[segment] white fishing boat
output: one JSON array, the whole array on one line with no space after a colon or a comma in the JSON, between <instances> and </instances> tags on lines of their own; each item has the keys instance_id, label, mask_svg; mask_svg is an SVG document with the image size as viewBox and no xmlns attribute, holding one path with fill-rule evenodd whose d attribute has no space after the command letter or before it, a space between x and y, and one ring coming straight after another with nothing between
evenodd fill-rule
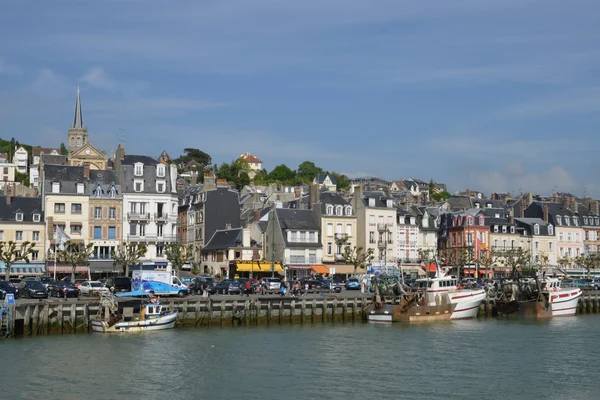
<instances>
[{"instance_id":1,"label":"white fishing boat","mask_svg":"<svg viewBox=\"0 0 600 400\"><path fill-rule=\"evenodd\" d=\"M157 296L150 296L149 301L141 305L140 313L132 313L120 311L114 298L109 299L109 296L103 296L101 303L103 306L101 309L109 308L110 313L106 318L97 318L92 321L92 328L94 332L109 333L132 332L154 331L159 330L170 329L174 327L178 313L176 310L172 310L168 307L161 304Z\"/></svg>"},{"instance_id":2,"label":"white fishing boat","mask_svg":"<svg viewBox=\"0 0 600 400\"><path fill-rule=\"evenodd\" d=\"M545 278L543 284L541 293L543 309L538 312L538 317L546 317L569 316L575 315L580 297L582 296L582 289L575 287L562 287L560 279L554 278Z\"/></svg>"}]
</instances>

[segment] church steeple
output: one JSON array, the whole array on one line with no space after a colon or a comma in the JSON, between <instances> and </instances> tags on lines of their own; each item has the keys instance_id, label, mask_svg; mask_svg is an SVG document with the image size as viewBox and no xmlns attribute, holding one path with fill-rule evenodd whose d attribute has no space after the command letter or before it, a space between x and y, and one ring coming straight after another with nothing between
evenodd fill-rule
<instances>
[{"instance_id":1,"label":"church steeple","mask_svg":"<svg viewBox=\"0 0 600 400\"><path fill-rule=\"evenodd\" d=\"M79 129L83 129L84 127L83 123L82 110L80 96L80 92L79 85L78 83L77 90L77 94L76 101L74 118L72 128Z\"/></svg>"}]
</instances>

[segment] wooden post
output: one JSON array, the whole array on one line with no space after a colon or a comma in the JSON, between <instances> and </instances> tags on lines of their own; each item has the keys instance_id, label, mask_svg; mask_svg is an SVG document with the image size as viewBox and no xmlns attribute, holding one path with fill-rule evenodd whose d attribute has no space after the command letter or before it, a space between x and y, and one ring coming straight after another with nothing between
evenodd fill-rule
<instances>
[{"instance_id":1,"label":"wooden post","mask_svg":"<svg viewBox=\"0 0 600 400\"><path fill-rule=\"evenodd\" d=\"M84 305L84 309L83 311L84 315L83 317L85 321L85 325L86 333L89 333L90 331L90 318L89 307L89 303L87 303Z\"/></svg>"},{"instance_id":2,"label":"wooden post","mask_svg":"<svg viewBox=\"0 0 600 400\"><path fill-rule=\"evenodd\" d=\"M268 326L271 322L272 314L272 301L269 299L267 299L267 324Z\"/></svg>"},{"instance_id":3,"label":"wooden post","mask_svg":"<svg viewBox=\"0 0 600 400\"><path fill-rule=\"evenodd\" d=\"M306 306L306 299L302 299L301 302L301 323L303 324L304 322Z\"/></svg>"},{"instance_id":4,"label":"wooden post","mask_svg":"<svg viewBox=\"0 0 600 400\"><path fill-rule=\"evenodd\" d=\"M280 300L279 305L279 315L278 320L280 326L282 324L282 320L284 311L284 305L283 300Z\"/></svg>"},{"instance_id":5,"label":"wooden post","mask_svg":"<svg viewBox=\"0 0 600 400\"><path fill-rule=\"evenodd\" d=\"M74 302L71 306L70 314L70 318L71 322L72 333L75 333L76 331L76 305Z\"/></svg>"},{"instance_id":6,"label":"wooden post","mask_svg":"<svg viewBox=\"0 0 600 400\"><path fill-rule=\"evenodd\" d=\"M45 302L42 312L42 317L41 326L42 328L41 333L44 334L48 334L50 330L49 325L49 304Z\"/></svg>"},{"instance_id":7,"label":"wooden post","mask_svg":"<svg viewBox=\"0 0 600 400\"><path fill-rule=\"evenodd\" d=\"M314 319L316 312L316 299L313 299L313 301L311 307L311 319L310 317L311 323L314 323Z\"/></svg>"},{"instance_id":8,"label":"wooden post","mask_svg":"<svg viewBox=\"0 0 600 400\"><path fill-rule=\"evenodd\" d=\"M63 311L64 303L60 303L58 306L58 311L57 309L58 315L57 314L58 320L58 324L60 328L60 333L63 334L64 332L64 320Z\"/></svg>"},{"instance_id":9,"label":"wooden post","mask_svg":"<svg viewBox=\"0 0 600 400\"><path fill-rule=\"evenodd\" d=\"M294 323L294 319L296 306L296 301L294 300L293 299L290 303L290 323L292 324Z\"/></svg>"}]
</instances>

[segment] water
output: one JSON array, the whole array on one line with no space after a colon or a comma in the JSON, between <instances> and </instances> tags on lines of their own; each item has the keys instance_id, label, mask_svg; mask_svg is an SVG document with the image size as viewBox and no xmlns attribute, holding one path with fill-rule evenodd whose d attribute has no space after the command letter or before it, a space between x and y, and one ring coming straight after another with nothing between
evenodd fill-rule
<instances>
[{"instance_id":1,"label":"water","mask_svg":"<svg viewBox=\"0 0 600 400\"><path fill-rule=\"evenodd\" d=\"M600 399L600 317L591 315L543 321L490 319L425 325L384 325L362 324L260 327L225 329L183 329L131 335L70 335L0 341L0 399L81 399L96 400L121 399L261 399L480 399Z\"/></svg>"}]
</instances>

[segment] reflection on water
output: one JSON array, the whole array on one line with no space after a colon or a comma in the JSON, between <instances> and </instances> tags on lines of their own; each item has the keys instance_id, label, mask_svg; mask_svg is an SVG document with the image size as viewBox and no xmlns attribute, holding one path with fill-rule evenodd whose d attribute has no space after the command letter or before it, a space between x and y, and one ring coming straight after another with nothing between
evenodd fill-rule
<instances>
[{"instance_id":1,"label":"reflection on water","mask_svg":"<svg viewBox=\"0 0 600 400\"><path fill-rule=\"evenodd\" d=\"M0 375L0 399L186 399L203 398L226 399L399 399L462 399L467 395L487 399L598 399L600 355L597 350L600 337L600 319L596 315L548 320L523 320L489 319L424 325L380 324L317 325L224 329L188 329L128 335L84 335L19 339L0 342L3 366Z\"/></svg>"}]
</instances>

